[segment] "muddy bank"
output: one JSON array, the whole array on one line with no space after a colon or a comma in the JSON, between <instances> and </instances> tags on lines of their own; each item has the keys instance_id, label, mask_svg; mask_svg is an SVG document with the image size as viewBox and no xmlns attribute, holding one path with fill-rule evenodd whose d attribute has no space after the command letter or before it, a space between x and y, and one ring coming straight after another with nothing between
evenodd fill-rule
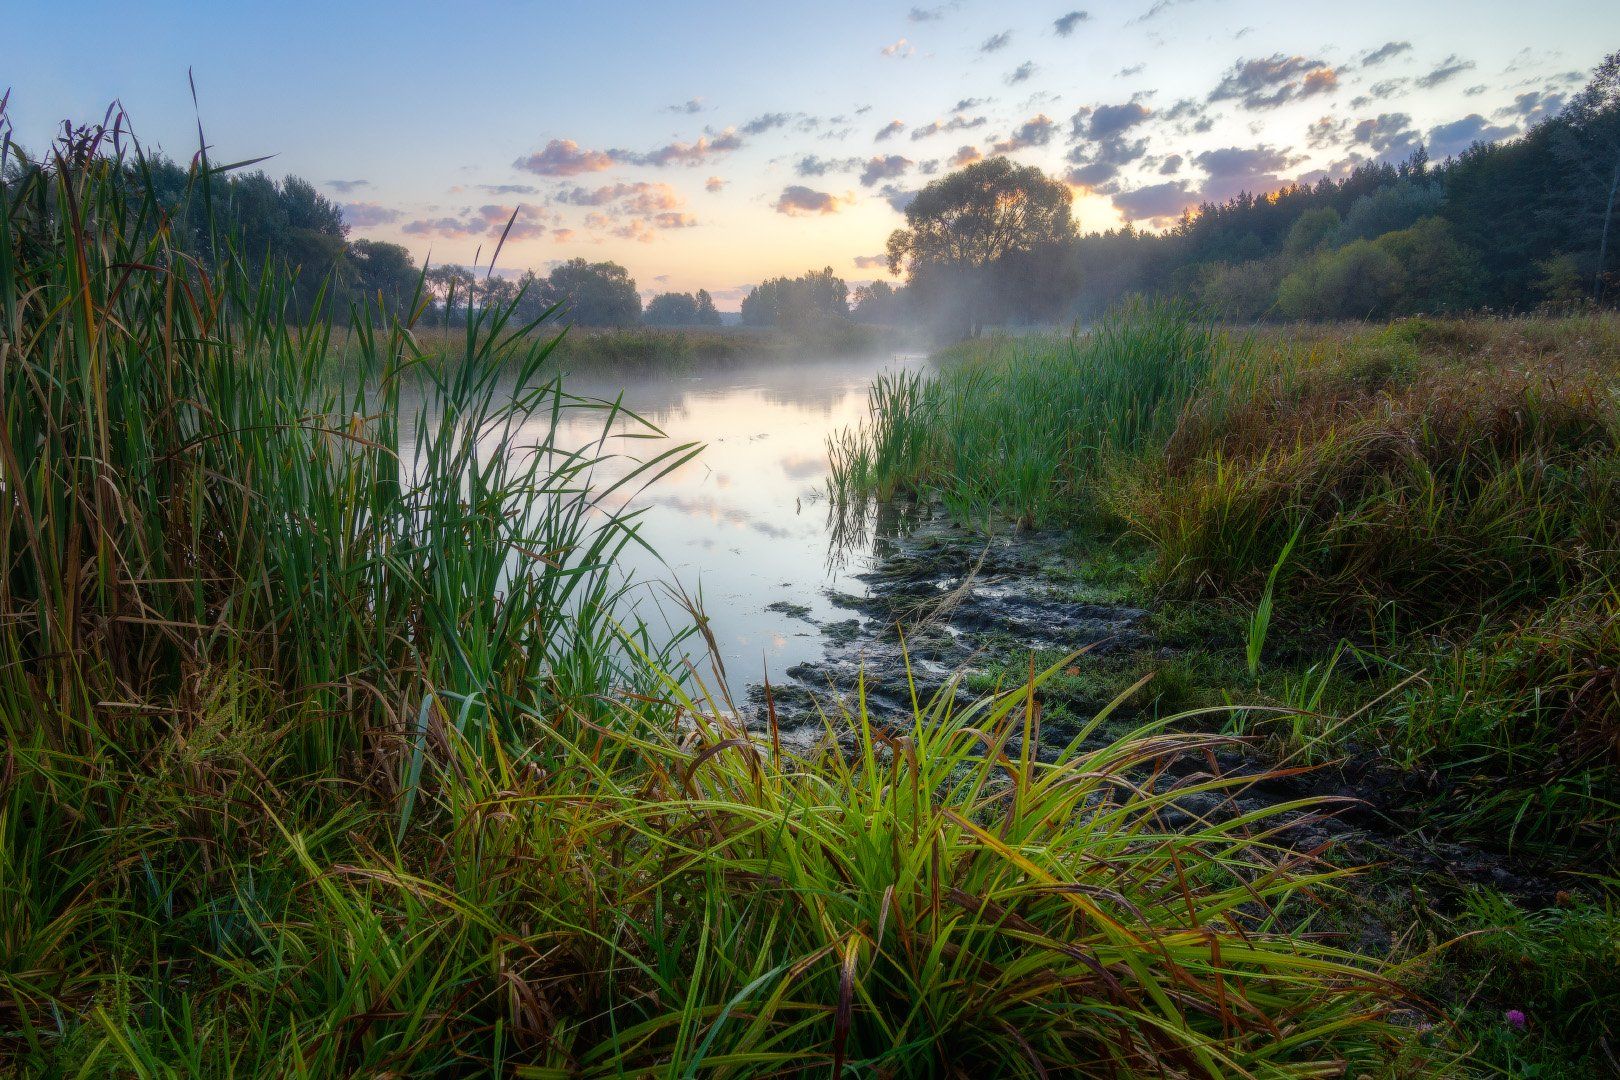
<instances>
[{"instance_id":1,"label":"muddy bank","mask_svg":"<svg viewBox=\"0 0 1620 1080\"><path fill-rule=\"evenodd\" d=\"M1076 579L1074 551L1063 535L1019 532L987 539L932 522L891 543L877 567L859 576L865 593L826 593L847 618L817 621L805 608L784 600L777 609L817 627L825 642L821 657L789 668L785 682L750 690L750 721L764 726L773 713L783 742L804 751L829 738L824 718L854 707L855 689L864 677L867 708L875 721L909 725L913 698L924 703L951 692L962 706L980 698L1011 670L1027 671L1032 650L1043 661L1078 651L1065 673L1081 676L1136 663L1151 669L1191 650L1158 634L1149 610L1098 597ZM1267 823L1287 822L1276 842L1301 853L1329 855L1339 865L1378 864L1388 871L1384 878L1462 887L1484 884L1528 900L1549 901L1558 886L1543 869L1500 851L1446 840L1425 831L1421 806L1435 795L1420 777L1398 772L1363 752L1311 769L1274 775L1281 762L1269 759L1260 740L1235 738L1211 755L1187 755L1167 762L1158 782L1192 784L1209 779L1211 771L1254 780L1229 791L1192 793L1178 802L1185 822L1249 813L1307 797L1325 801L1313 812L1289 812ZM1090 693L1058 700L1043 694L1044 712L1038 756L1051 761L1089 719L1122 688L1101 676ZM1145 691L1127 700L1093 739L1112 739L1157 714L1153 696ZM1219 731L1222 713L1196 718L1202 730Z\"/></svg>"}]
</instances>

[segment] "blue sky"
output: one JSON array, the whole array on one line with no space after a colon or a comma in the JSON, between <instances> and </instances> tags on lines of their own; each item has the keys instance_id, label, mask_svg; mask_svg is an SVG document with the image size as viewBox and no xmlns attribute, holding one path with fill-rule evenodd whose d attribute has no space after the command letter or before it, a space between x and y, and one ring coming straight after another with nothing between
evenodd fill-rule
<instances>
[{"instance_id":1,"label":"blue sky","mask_svg":"<svg viewBox=\"0 0 1620 1080\"><path fill-rule=\"evenodd\" d=\"M194 148L196 121L186 70L195 72L202 123L218 160L273 154L265 169L304 176L345 207L354 235L399 242L438 262L470 262L516 207L522 224L501 258L513 270L577 256L624 262L645 292L708 287L727 308L760 278L829 264L852 281L880 276L875 260L909 193L972 155L1003 152L1070 180L1082 229L1163 225L1188 204L1298 178L1341 173L1359 159L1403 157L1420 144L1439 157L1476 137L1507 138L1579 86L1605 52L1620 47L1620 3L1595 2L1290 5L1232 0L1027 3L599 4L496 0L433 5L408 3L5 2L8 46L0 86L9 86L16 137L37 147L63 118L98 119L111 99L122 101L143 141L185 156Z\"/></svg>"}]
</instances>

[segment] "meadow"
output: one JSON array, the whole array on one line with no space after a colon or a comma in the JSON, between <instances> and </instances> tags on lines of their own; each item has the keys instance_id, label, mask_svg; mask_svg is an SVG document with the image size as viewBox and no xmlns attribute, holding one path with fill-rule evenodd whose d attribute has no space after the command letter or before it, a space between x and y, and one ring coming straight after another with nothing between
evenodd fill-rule
<instances>
[{"instance_id":1,"label":"meadow","mask_svg":"<svg viewBox=\"0 0 1620 1080\"><path fill-rule=\"evenodd\" d=\"M1235 709L1224 729L1257 739L1275 760L1353 766L1397 789L1408 831L1431 850L1456 840L1485 846L1504 869L1527 874L1543 886L1537 897L1472 889L1459 896L1404 878L1397 920L1420 935L1470 935L1426 969L1450 1016L1479 1049L1478 1068L1513 1075L1589 1075L1612 1067L1620 924L1614 912L1620 852L1620 318L1604 313L1226 330L1171 302L1116 311L1089 334L981 339L951 348L937 377L881 381L872 391L870 421L832 441L834 497L851 505L900 498L934 502L968 528L1057 530L1071 536L1075 578L1147 607L1181 648L1173 661L1149 658L1114 673L1105 693L1146 678L1162 709L1271 704L1276 714ZM1526 1031L1514 1026L1529 1007L1537 1018Z\"/></svg>"},{"instance_id":2,"label":"meadow","mask_svg":"<svg viewBox=\"0 0 1620 1080\"><path fill-rule=\"evenodd\" d=\"M100 129L83 129L38 162L7 146L0 208L0 1058L19 1074L48 1076L550 1076L783 1074L1305 1076L1447 1066L1460 1049L1425 1033L1405 969L1348 950L1314 928L1347 872L1277 843L1273 819L1310 803L1188 825L1167 825L1173 801L1255 782L1215 771L1171 791L1162 764L1226 742L1189 714L1102 738L1106 709L1054 755L1035 755L1048 670L963 706L951 694L917 702L906 722L875 725L858 695L813 752L784 751L770 727L722 709L622 605L614 557L640 537L591 470L619 444L558 445L559 417L585 412L607 432L627 419L616 404L573 396L553 373L557 334L496 309L473 314L451 348L425 346L410 325L353 322L357 366L338 365L332 325L290 320L290 282L245 267L225 236L196 251L175 236L138 156ZM651 484L700 448L669 445L652 431L623 485ZM185 197L208 201L214 169L200 157Z\"/></svg>"}]
</instances>

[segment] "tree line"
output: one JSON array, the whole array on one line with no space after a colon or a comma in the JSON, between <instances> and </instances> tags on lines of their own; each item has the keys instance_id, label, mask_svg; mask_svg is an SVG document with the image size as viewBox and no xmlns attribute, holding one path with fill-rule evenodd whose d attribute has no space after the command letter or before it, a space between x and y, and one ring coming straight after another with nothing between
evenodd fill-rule
<instances>
[{"instance_id":1,"label":"tree line","mask_svg":"<svg viewBox=\"0 0 1620 1080\"><path fill-rule=\"evenodd\" d=\"M467 267L447 263L423 270L406 247L395 243L351 238L340 207L304 179L291 174L278 181L261 171L211 172L202 185L191 168L166 158L154 157L127 167L143 175L131 178L130 190L152 194L165 226L181 238L184 248L205 259L237 258L255 277L271 263L292 273L289 316L304 319L319 306L340 320L357 305L384 316L420 315L428 324L445 324L464 314L468 306L516 305L518 318L534 319L553 307L574 324L597 327L714 327L723 321L708 290L663 293L643 304L634 279L620 264L573 258L539 275L533 269L516 278L475 272ZM423 307L420 313L410 312L413 302Z\"/></svg>"},{"instance_id":2,"label":"tree line","mask_svg":"<svg viewBox=\"0 0 1620 1080\"><path fill-rule=\"evenodd\" d=\"M906 278L900 305L911 318L970 334L987 322L1044 322L1093 316L1133 294L1189 297L1215 312L1237 319L1383 318L1405 314L1492 310L1521 311L1546 305L1615 304L1620 295L1620 224L1620 59L1611 54L1565 108L1510 142L1475 145L1455 158L1433 164L1421 150L1400 164L1366 163L1346 176L1203 204L1161 234L1126 228L1078 236L1067 186L1035 169L992 157L934 181L919 193L887 245L890 270Z\"/></svg>"}]
</instances>

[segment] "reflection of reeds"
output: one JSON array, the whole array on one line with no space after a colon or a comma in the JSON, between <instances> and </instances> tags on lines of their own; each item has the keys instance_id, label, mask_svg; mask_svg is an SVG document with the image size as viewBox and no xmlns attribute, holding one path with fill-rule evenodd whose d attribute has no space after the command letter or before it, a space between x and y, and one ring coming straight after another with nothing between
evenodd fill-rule
<instances>
[{"instance_id":1,"label":"reflection of reeds","mask_svg":"<svg viewBox=\"0 0 1620 1080\"><path fill-rule=\"evenodd\" d=\"M894 553L895 540L906 535L929 518L932 509L927 503L912 501L879 503L874 500L830 498L827 502L827 530L828 534L827 565L828 572L838 572L848 566L851 557L858 553L869 553L875 559Z\"/></svg>"}]
</instances>

